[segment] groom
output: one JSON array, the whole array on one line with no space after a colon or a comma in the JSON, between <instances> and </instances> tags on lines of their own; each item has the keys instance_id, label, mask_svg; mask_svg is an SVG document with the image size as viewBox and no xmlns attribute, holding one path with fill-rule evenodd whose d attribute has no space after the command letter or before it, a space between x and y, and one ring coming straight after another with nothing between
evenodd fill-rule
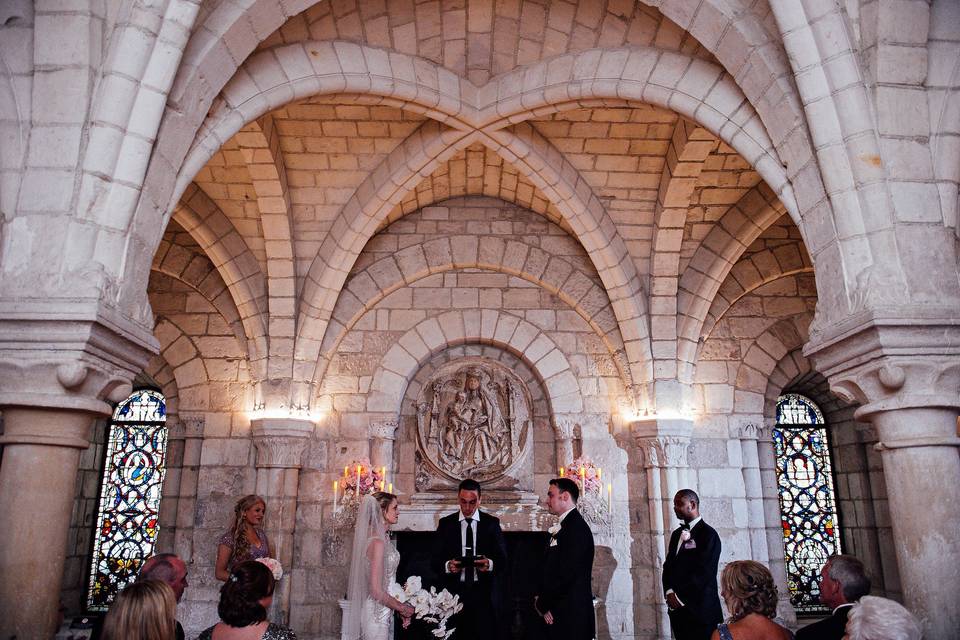
<instances>
[{"instance_id":1,"label":"groom","mask_svg":"<svg viewBox=\"0 0 960 640\"><path fill-rule=\"evenodd\" d=\"M547 635L550 640L591 640L595 635L595 622L591 579L594 554L594 542L591 530L575 506L579 497L579 486L569 478L550 479L546 503L550 513L559 517L559 524L550 527L551 537L544 560L544 570L540 588L534 602L537 611L547 625Z\"/></svg>"},{"instance_id":2,"label":"groom","mask_svg":"<svg viewBox=\"0 0 960 640\"><path fill-rule=\"evenodd\" d=\"M479 640L505 637L503 626L507 621L501 613L504 609L502 584L498 577L508 570L506 546L499 519L479 510L481 502L481 486L476 480L466 479L461 482L458 489L459 511L441 518L436 529L437 538L433 554L434 571L442 577L442 586L458 596L465 607L448 624L448 628L457 628L454 636L458 640ZM471 563L462 562L463 557L478 557Z\"/></svg>"}]
</instances>

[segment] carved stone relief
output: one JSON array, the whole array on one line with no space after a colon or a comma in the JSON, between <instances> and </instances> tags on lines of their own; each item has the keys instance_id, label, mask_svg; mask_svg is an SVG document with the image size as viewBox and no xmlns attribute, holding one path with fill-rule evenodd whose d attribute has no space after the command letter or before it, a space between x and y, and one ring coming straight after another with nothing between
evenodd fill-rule
<instances>
[{"instance_id":1,"label":"carved stone relief","mask_svg":"<svg viewBox=\"0 0 960 640\"><path fill-rule=\"evenodd\" d=\"M499 363L482 358L466 358L447 363L439 368L423 386L417 401L416 487L418 491L449 488L465 478L472 478L485 483L494 482L511 474L533 450L533 431L530 394L522 380L510 370Z\"/></svg>"}]
</instances>

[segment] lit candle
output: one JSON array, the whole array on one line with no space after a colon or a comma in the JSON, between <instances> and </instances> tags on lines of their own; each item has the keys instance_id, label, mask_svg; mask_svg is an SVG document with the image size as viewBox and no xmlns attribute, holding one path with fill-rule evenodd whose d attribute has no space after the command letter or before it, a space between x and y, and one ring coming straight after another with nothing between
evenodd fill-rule
<instances>
[{"instance_id":1,"label":"lit candle","mask_svg":"<svg viewBox=\"0 0 960 640\"><path fill-rule=\"evenodd\" d=\"M393 493L393 484L391 483L389 483L388 488L388 493Z\"/></svg>"},{"instance_id":2,"label":"lit candle","mask_svg":"<svg viewBox=\"0 0 960 640\"><path fill-rule=\"evenodd\" d=\"M386 467L382 465L381 470L381 490L383 490L383 487L385 483L386 475Z\"/></svg>"},{"instance_id":3,"label":"lit candle","mask_svg":"<svg viewBox=\"0 0 960 640\"><path fill-rule=\"evenodd\" d=\"M344 478L347 478L348 476L348 466L345 466L344 469Z\"/></svg>"},{"instance_id":4,"label":"lit candle","mask_svg":"<svg viewBox=\"0 0 960 640\"><path fill-rule=\"evenodd\" d=\"M584 467L580 467L579 472L580 477L581 481L581 485L583 485L585 478L586 471Z\"/></svg>"},{"instance_id":5,"label":"lit candle","mask_svg":"<svg viewBox=\"0 0 960 640\"><path fill-rule=\"evenodd\" d=\"M564 467L560 467L559 471L559 475L561 478L565 477L565 469Z\"/></svg>"},{"instance_id":6,"label":"lit candle","mask_svg":"<svg viewBox=\"0 0 960 640\"><path fill-rule=\"evenodd\" d=\"M602 480L602 468L597 468L596 476L598 480Z\"/></svg>"},{"instance_id":7,"label":"lit candle","mask_svg":"<svg viewBox=\"0 0 960 640\"><path fill-rule=\"evenodd\" d=\"M339 485L338 481L333 481L333 495L334 493L333 502L333 509L335 513L337 511L338 493Z\"/></svg>"},{"instance_id":8,"label":"lit candle","mask_svg":"<svg viewBox=\"0 0 960 640\"><path fill-rule=\"evenodd\" d=\"M357 464L356 475L357 473L356 489L355 494L358 499L360 495L361 485L361 476L362 466Z\"/></svg>"},{"instance_id":9,"label":"lit candle","mask_svg":"<svg viewBox=\"0 0 960 640\"><path fill-rule=\"evenodd\" d=\"M608 483L607 487L608 499L608 512L612 510L612 483Z\"/></svg>"}]
</instances>

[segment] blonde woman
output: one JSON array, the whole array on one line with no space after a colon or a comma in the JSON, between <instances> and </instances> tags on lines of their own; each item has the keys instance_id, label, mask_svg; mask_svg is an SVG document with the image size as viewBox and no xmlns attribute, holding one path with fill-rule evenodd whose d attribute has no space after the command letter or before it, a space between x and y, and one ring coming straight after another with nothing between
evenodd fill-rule
<instances>
[{"instance_id":1,"label":"blonde woman","mask_svg":"<svg viewBox=\"0 0 960 640\"><path fill-rule=\"evenodd\" d=\"M175 616L176 612L176 599L173 591L169 585L157 580L148 580L131 584L118 594L105 617L101 640L174 640L176 632Z\"/></svg>"},{"instance_id":2,"label":"blonde woman","mask_svg":"<svg viewBox=\"0 0 960 640\"><path fill-rule=\"evenodd\" d=\"M239 500L235 505L233 519L230 529L219 540L215 571L216 578L221 581L227 580L233 567L244 561L273 556L273 551L266 534L262 527L266 507L264 499L256 495L247 495Z\"/></svg>"},{"instance_id":3,"label":"blonde woman","mask_svg":"<svg viewBox=\"0 0 960 640\"><path fill-rule=\"evenodd\" d=\"M726 623L720 624L711 636L711 640L792 640L794 634L772 620L776 614L778 598L778 590L768 569L757 561L733 561L725 567L721 575L721 595L731 616Z\"/></svg>"}]
</instances>

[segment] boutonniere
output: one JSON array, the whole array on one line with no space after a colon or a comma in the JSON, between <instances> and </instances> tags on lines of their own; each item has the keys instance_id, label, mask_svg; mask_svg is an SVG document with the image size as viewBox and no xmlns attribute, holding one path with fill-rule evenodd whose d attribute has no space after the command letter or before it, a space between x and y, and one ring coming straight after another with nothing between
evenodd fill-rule
<instances>
[{"instance_id":1,"label":"boutonniere","mask_svg":"<svg viewBox=\"0 0 960 640\"><path fill-rule=\"evenodd\" d=\"M548 532L550 533L550 539L549 546L557 546L557 541L556 537L559 532L562 526L558 523L548 528Z\"/></svg>"},{"instance_id":2,"label":"boutonniere","mask_svg":"<svg viewBox=\"0 0 960 640\"><path fill-rule=\"evenodd\" d=\"M680 538L683 543L689 540L690 540L691 536L690 530L689 529L685 529L681 531Z\"/></svg>"}]
</instances>

